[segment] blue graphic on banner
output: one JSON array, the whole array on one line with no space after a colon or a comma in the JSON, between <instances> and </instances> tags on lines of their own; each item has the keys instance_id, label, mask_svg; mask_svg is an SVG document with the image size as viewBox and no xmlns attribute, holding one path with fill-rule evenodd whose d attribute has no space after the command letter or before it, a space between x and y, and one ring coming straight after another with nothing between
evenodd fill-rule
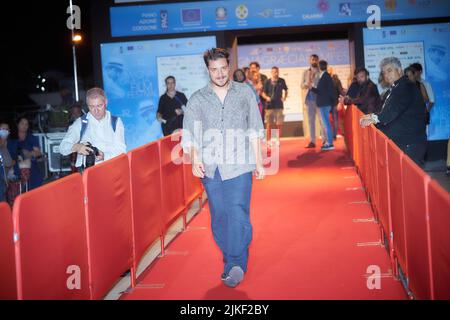
<instances>
[{"instance_id":1,"label":"blue graphic on banner","mask_svg":"<svg viewBox=\"0 0 450 320\"><path fill-rule=\"evenodd\" d=\"M297 42L255 45L238 46L238 63L239 67L248 66L251 61L258 61L262 69L269 69L275 66L282 68L286 68L309 67L309 56L316 53L322 59L327 61L329 65L346 65L350 64L349 55L349 45L347 40L333 40L331 41Z\"/></svg>"},{"instance_id":2,"label":"blue graphic on banner","mask_svg":"<svg viewBox=\"0 0 450 320\"><path fill-rule=\"evenodd\" d=\"M317 54L319 58L328 61L329 65L329 70L339 77L344 87L350 75L349 40L329 40L327 41L293 42L265 44L243 45L238 46L238 66L241 68L247 66L253 61L257 61L261 67L261 72L267 76L271 77L271 68L275 66L279 67L280 75L286 82L289 93L284 105L284 112L286 122L303 120L303 115L305 96L306 91L300 88L304 72L309 66L309 58L311 54Z\"/></svg>"},{"instance_id":3,"label":"blue graphic on banner","mask_svg":"<svg viewBox=\"0 0 450 320\"><path fill-rule=\"evenodd\" d=\"M226 1L208 1L134 6L110 7L112 37L196 32L262 28L328 24L342 23L363 22L367 21L372 14L367 12L369 6L376 5L380 8L382 21L439 17L448 16L450 11L450 1L438 0L369 0L287 0L283 1L275 0L230 0Z\"/></svg>"},{"instance_id":4,"label":"blue graphic on banner","mask_svg":"<svg viewBox=\"0 0 450 320\"><path fill-rule=\"evenodd\" d=\"M203 51L216 46L216 40L214 36L204 37L172 39L101 44L102 67L104 88L108 99L108 108L113 114L121 117L124 123L127 149L130 150L158 139L162 136L160 123L155 119L160 95L165 92L164 79L171 74L177 78L177 90L182 91L189 98L192 93L207 84L209 78L203 60Z\"/></svg>"},{"instance_id":5,"label":"blue graphic on banner","mask_svg":"<svg viewBox=\"0 0 450 320\"><path fill-rule=\"evenodd\" d=\"M364 29L365 64L373 76L375 73L375 80L380 71L379 66L379 62L384 58L390 56L396 56L401 60L403 69L410 64L417 62L423 64L423 77L431 84L435 97L435 104L431 110L431 119L428 128L428 140L442 140L450 138L450 88L449 84L450 78L450 23L441 23L443 24L410 25L391 27L384 27L379 30Z\"/></svg>"}]
</instances>

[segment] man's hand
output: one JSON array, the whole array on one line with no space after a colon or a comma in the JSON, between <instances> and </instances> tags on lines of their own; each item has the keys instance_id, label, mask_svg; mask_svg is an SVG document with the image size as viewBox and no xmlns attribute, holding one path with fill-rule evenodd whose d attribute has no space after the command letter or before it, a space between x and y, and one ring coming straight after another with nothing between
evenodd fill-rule
<instances>
[{"instance_id":1,"label":"man's hand","mask_svg":"<svg viewBox=\"0 0 450 320\"><path fill-rule=\"evenodd\" d=\"M344 104L346 98L349 98L346 96L339 95L338 101L340 102L338 103Z\"/></svg>"},{"instance_id":2,"label":"man's hand","mask_svg":"<svg viewBox=\"0 0 450 320\"><path fill-rule=\"evenodd\" d=\"M370 126L371 124L375 124L375 120L372 118L371 114L369 114L362 116L360 119L360 126L364 128Z\"/></svg>"},{"instance_id":3,"label":"man's hand","mask_svg":"<svg viewBox=\"0 0 450 320\"><path fill-rule=\"evenodd\" d=\"M31 159L32 157L32 152L25 149L22 149L22 152L26 160L27 159Z\"/></svg>"},{"instance_id":4,"label":"man's hand","mask_svg":"<svg viewBox=\"0 0 450 320\"><path fill-rule=\"evenodd\" d=\"M256 167L256 171L255 169L254 173L256 177L256 179L261 180L265 177L265 170L262 164L257 164Z\"/></svg>"},{"instance_id":5,"label":"man's hand","mask_svg":"<svg viewBox=\"0 0 450 320\"><path fill-rule=\"evenodd\" d=\"M205 176L205 169L203 163L199 161L193 161L192 166L192 171L193 175L199 178L204 178Z\"/></svg>"},{"instance_id":6,"label":"man's hand","mask_svg":"<svg viewBox=\"0 0 450 320\"><path fill-rule=\"evenodd\" d=\"M100 155L96 156L96 161L103 161L104 159L104 154L103 152L99 150L99 154Z\"/></svg>"},{"instance_id":7,"label":"man's hand","mask_svg":"<svg viewBox=\"0 0 450 320\"><path fill-rule=\"evenodd\" d=\"M93 150L87 146L83 144L77 143L78 144L74 144L72 148L72 151L85 156L89 155L90 152L93 152Z\"/></svg>"},{"instance_id":8,"label":"man's hand","mask_svg":"<svg viewBox=\"0 0 450 320\"><path fill-rule=\"evenodd\" d=\"M178 116L182 114L183 114L183 110L181 108L177 108L176 110L175 108L175 112L177 115Z\"/></svg>"}]
</instances>

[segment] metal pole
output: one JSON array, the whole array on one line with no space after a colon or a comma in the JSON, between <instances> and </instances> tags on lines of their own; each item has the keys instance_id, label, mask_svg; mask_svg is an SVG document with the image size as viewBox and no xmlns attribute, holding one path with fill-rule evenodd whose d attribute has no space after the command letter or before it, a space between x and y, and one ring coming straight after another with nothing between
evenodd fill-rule
<instances>
[{"instance_id":1,"label":"metal pole","mask_svg":"<svg viewBox=\"0 0 450 320\"><path fill-rule=\"evenodd\" d=\"M73 44L73 56L74 70L74 74L75 92L75 97L77 103L79 100L78 88L77 73L77 66L76 55L76 51L75 44Z\"/></svg>"},{"instance_id":2,"label":"metal pole","mask_svg":"<svg viewBox=\"0 0 450 320\"><path fill-rule=\"evenodd\" d=\"M75 43L73 39L74 39L74 27L73 23L71 27L72 41L73 60L74 68L74 75L75 95L75 99L77 103L79 100L78 88L77 71L76 51ZM71 16L73 16L73 8L72 0L70 0L70 4ZM73 17L72 18L72 23L73 21Z\"/></svg>"}]
</instances>

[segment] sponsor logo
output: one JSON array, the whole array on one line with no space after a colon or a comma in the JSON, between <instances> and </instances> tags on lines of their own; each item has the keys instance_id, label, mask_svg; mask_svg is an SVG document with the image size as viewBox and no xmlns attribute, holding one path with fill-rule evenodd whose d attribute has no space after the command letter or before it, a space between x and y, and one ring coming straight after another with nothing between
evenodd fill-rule
<instances>
[{"instance_id":1,"label":"sponsor logo","mask_svg":"<svg viewBox=\"0 0 450 320\"><path fill-rule=\"evenodd\" d=\"M248 10L247 6L243 5L240 5L236 8L235 13L237 18L240 19L246 19L248 16L249 11Z\"/></svg>"},{"instance_id":2,"label":"sponsor logo","mask_svg":"<svg viewBox=\"0 0 450 320\"><path fill-rule=\"evenodd\" d=\"M317 4L317 8L322 12L327 12L329 9L329 4L327 0L319 0Z\"/></svg>"},{"instance_id":3,"label":"sponsor logo","mask_svg":"<svg viewBox=\"0 0 450 320\"><path fill-rule=\"evenodd\" d=\"M218 7L215 12L216 16L216 20L223 20L227 19L227 11L225 7Z\"/></svg>"},{"instance_id":4,"label":"sponsor logo","mask_svg":"<svg viewBox=\"0 0 450 320\"><path fill-rule=\"evenodd\" d=\"M182 9L182 23L185 25L194 25L201 24L201 10L199 9Z\"/></svg>"},{"instance_id":5,"label":"sponsor logo","mask_svg":"<svg viewBox=\"0 0 450 320\"><path fill-rule=\"evenodd\" d=\"M321 13L315 13L313 14L303 14L302 16L303 20L310 20L317 19L321 19L325 16Z\"/></svg>"},{"instance_id":6,"label":"sponsor logo","mask_svg":"<svg viewBox=\"0 0 450 320\"><path fill-rule=\"evenodd\" d=\"M258 13L258 15L264 18L268 18L272 16L273 16L273 10L271 9L266 9Z\"/></svg>"},{"instance_id":7,"label":"sponsor logo","mask_svg":"<svg viewBox=\"0 0 450 320\"><path fill-rule=\"evenodd\" d=\"M340 3L339 6L339 15L344 16L351 16L351 4L347 2L343 3Z\"/></svg>"},{"instance_id":8,"label":"sponsor logo","mask_svg":"<svg viewBox=\"0 0 450 320\"><path fill-rule=\"evenodd\" d=\"M397 6L397 1L395 0L385 0L385 7L386 9L391 11L395 11Z\"/></svg>"},{"instance_id":9,"label":"sponsor logo","mask_svg":"<svg viewBox=\"0 0 450 320\"><path fill-rule=\"evenodd\" d=\"M168 12L165 10L161 10L160 13L160 23L161 29L168 29Z\"/></svg>"}]
</instances>

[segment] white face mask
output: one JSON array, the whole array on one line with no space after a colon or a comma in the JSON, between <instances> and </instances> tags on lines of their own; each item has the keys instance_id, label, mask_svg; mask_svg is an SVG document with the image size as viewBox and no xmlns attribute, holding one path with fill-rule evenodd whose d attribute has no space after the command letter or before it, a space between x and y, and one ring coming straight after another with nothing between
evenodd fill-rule
<instances>
[{"instance_id":1,"label":"white face mask","mask_svg":"<svg viewBox=\"0 0 450 320\"><path fill-rule=\"evenodd\" d=\"M0 138L6 139L9 135L9 130L3 128L1 129L0 130Z\"/></svg>"}]
</instances>

